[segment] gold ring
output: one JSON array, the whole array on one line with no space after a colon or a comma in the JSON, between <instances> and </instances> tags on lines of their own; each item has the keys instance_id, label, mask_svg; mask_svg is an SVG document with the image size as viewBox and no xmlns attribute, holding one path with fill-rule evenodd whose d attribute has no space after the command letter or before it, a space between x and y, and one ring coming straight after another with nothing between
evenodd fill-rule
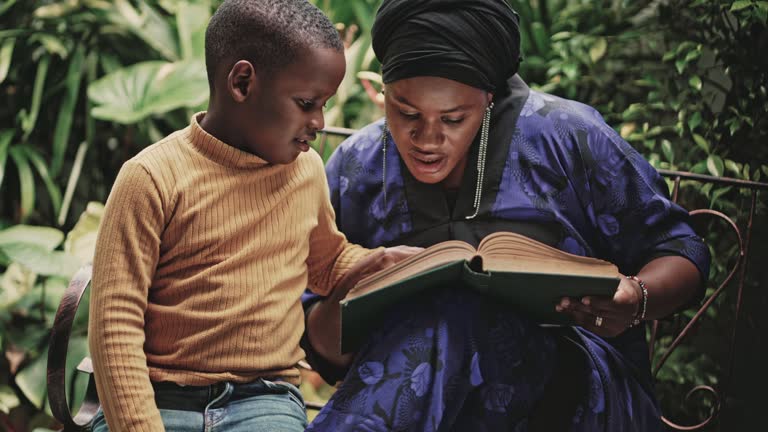
<instances>
[{"instance_id":1,"label":"gold ring","mask_svg":"<svg viewBox=\"0 0 768 432\"><path fill-rule=\"evenodd\" d=\"M596 316L595 319L595 323L594 323L596 327L601 327L603 323L603 318L600 316Z\"/></svg>"}]
</instances>

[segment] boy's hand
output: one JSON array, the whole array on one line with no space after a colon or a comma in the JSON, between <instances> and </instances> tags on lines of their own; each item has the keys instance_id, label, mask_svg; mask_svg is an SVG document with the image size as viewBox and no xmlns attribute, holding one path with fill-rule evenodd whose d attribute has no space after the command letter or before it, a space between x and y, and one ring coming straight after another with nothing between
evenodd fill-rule
<instances>
[{"instance_id":1,"label":"boy's hand","mask_svg":"<svg viewBox=\"0 0 768 432\"><path fill-rule=\"evenodd\" d=\"M350 289L356 285L359 280L373 273L389 267L404 259L421 252L422 248L403 246L397 246L376 251L357 262L338 283L327 299L320 301L311 306L307 314L307 333L310 344L319 355L332 364L343 368L350 364L354 356L350 353L343 355L339 353L340 341L340 308L339 301L344 298Z\"/></svg>"},{"instance_id":2,"label":"boy's hand","mask_svg":"<svg viewBox=\"0 0 768 432\"><path fill-rule=\"evenodd\" d=\"M385 249L382 257L381 258L377 269L371 272L379 271L389 267L409 257L422 252L425 248L406 246L396 246L394 247L390 247Z\"/></svg>"},{"instance_id":3,"label":"boy's hand","mask_svg":"<svg viewBox=\"0 0 768 432\"><path fill-rule=\"evenodd\" d=\"M356 285L359 281L367 276L379 271L383 270L411 256L423 251L423 248L406 246L396 246L379 250L367 256L354 265L339 282L329 298L333 301L337 302L345 297L349 290Z\"/></svg>"}]
</instances>

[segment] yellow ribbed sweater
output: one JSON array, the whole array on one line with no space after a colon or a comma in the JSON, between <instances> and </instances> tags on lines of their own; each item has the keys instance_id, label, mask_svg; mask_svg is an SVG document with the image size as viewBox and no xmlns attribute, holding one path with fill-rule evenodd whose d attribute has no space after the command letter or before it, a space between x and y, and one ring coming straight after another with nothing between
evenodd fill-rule
<instances>
[{"instance_id":1,"label":"yellow ribbed sweater","mask_svg":"<svg viewBox=\"0 0 768 432\"><path fill-rule=\"evenodd\" d=\"M302 153L292 165L272 165L259 158L221 142L198 126L203 112L193 118L190 126L145 149L122 166L107 202L96 245L90 303L89 342L101 404L111 431L164 431L150 381L170 381L185 385L205 385L220 381L247 382L261 376L281 376L298 380L297 362L305 356L298 344L303 330L303 315L300 297L305 287L326 295L351 266L370 251L348 243L335 226L322 160L314 151Z\"/></svg>"}]
</instances>

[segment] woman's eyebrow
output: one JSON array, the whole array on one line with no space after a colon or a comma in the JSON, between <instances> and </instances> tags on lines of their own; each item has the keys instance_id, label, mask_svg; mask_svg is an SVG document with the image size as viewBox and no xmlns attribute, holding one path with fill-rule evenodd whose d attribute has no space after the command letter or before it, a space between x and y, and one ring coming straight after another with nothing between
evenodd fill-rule
<instances>
[{"instance_id":1,"label":"woman's eyebrow","mask_svg":"<svg viewBox=\"0 0 768 432\"><path fill-rule=\"evenodd\" d=\"M441 113L444 114L460 111L464 111L469 109L473 105L467 104L463 104L450 109L442 110Z\"/></svg>"},{"instance_id":2,"label":"woman's eyebrow","mask_svg":"<svg viewBox=\"0 0 768 432\"><path fill-rule=\"evenodd\" d=\"M458 106L440 111L441 114L454 113L452 112L464 111L469 109L473 106L470 104L463 104ZM415 105L409 102L405 97L401 96L396 96L394 99L401 103L417 109L419 109Z\"/></svg>"},{"instance_id":3,"label":"woman's eyebrow","mask_svg":"<svg viewBox=\"0 0 768 432\"><path fill-rule=\"evenodd\" d=\"M397 96L396 95L395 100L401 103L409 106L415 108L417 108L414 104L410 103L405 97L401 96Z\"/></svg>"}]
</instances>

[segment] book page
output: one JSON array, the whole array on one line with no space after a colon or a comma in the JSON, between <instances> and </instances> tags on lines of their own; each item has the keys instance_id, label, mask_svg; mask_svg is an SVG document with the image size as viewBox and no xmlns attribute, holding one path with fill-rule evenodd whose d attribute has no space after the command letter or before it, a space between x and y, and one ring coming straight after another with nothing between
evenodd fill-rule
<instances>
[{"instance_id":1,"label":"book page","mask_svg":"<svg viewBox=\"0 0 768 432\"><path fill-rule=\"evenodd\" d=\"M445 264L461 260L470 260L476 253L474 248L466 242L455 240L451 240L434 245L417 254L410 257L386 269L368 276L360 281L350 290L345 299L350 299L365 294L433 268L439 267Z\"/></svg>"},{"instance_id":2,"label":"book page","mask_svg":"<svg viewBox=\"0 0 768 432\"><path fill-rule=\"evenodd\" d=\"M568 275L619 277L619 270L614 264L598 259L571 254L552 247L519 234L506 232L497 232L488 236L480 243L478 250L483 259L485 270L492 271L546 273Z\"/></svg>"}]
</instances>

